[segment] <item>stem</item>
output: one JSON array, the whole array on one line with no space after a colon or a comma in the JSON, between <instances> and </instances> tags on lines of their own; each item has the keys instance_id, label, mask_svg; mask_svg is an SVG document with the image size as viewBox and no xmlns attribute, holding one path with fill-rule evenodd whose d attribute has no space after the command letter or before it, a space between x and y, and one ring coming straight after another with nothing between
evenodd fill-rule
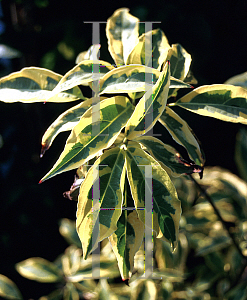
<instances>
[{"instance_id":1,"label":"stem","mask_svg":"<svg viewBox=\"0 0 247 300\"><path fill-rule=\"evenodd\" d=\"M213 208L215 213L220 221L223 225L226 230L232 241L232 242L236 248L236 249L242 258L244 258L245 261L247 257L243 254L238 244L235 239L234 235L230 232L228 224L223 219L220 214L219 210L218 209L215 205L213 201L206 191L201 186L191 175L189 175L192 180L200 191L205 197L209 203L210 203Z\"/></svg>"}]
</instances>

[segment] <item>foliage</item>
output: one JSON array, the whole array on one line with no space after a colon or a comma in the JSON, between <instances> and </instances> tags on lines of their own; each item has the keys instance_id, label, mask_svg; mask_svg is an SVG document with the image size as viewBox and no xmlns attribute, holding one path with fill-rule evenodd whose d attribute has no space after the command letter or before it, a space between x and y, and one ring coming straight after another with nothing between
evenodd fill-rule
<instances>
[{"instance_id":1,"label":"foliage","mask_svg":"<svg viewBox=\"0 0 247 300\"><path fill-rule=\"evenodd\" d=\"M48 297L48 299L60 299L64 294L64 299L80 299L77 289L85 291L80 282L86 276L92 276L88 271L89 265L92 271L93 257L99 243L107 238L116 256L118 266L122 279L131 282L143 273L145 269L143 263L138 264L138 253L142 255L147 245L148 225L151 217L152 235L159 239L154 239L157 269L153 274L158 280L135 280L134 293L129 297L155 298L154 290L165 299L205 299L206 295L216 282L223 294L227 289L230 281L236 279L230 271L240 267L229 258L235 255L228 237L215 218L209 203L192 204L189 200L197 195L196 184L190 189L191 182L180 175L198 173L202 179L205 159L199 142L186 122L172 109L178 106L197 114L235 123L247 124L247 92L245 87L228 84L211 85L199 87L181 97L176 101L179 89L188 89L195 80L190 70L191 55L179 44L170 46L164 33L159 28L139 35L139 21L124 8L118 10L108 19L106 29L109 51L114 61L114 65L99 59L99 45L94 45L78 56L75 67L63 76L42 68L29 67L0 79L0 99L5 102L63 102L80 101L57 118L46 131L42 139L41 157L50 148L56 136L63 131L71 131L63 151L52 168L40 181L41 182L66 171L77 169L77 179L66 196L78 200L76 228L82 245L82 254L85 261L81 261L81 252L74 246L67 249L65 254L54 264L39 258L31 258L17 265L18 272L29 279L52 282L62 282L65 288ZM209 178L210 191L204 193L214 201L227 198L226 204L221 212L228 222L236 223L237 228L245 228L244 221L246 216L240 207L246 207L246 196L240 194L239 187L224 177L222 172L216 176L216 187ZM152 130L158 120L176 142L187 150L189 161L184 160L176 149L154 137ZM198 272L192 269L189 275L184 273L188 250L193 249L205 262L205 267ZM100 260L100 266L104 265L108 271L101 270L105 277L115 277L116 261L109 265L109 260L112 256L108 253L106 258L107 264ZM97 297L104 298L108 292L107 281L101 280L96 288L95 282L91 280L92 285L99 293ZM186 290L176 289L186 276L195 276L194 285ZM88 98L82 94L87 85L91 88L94 97ZM238 147L242 158L246 150L242 145ZM135 258L137 273L132 276ZM152 203L151 216L147 208ZM181 220L181 201L183 206L183 216ZM145 247L140 249L145 236ZM201 183L207 181L207 174ZM179 235L179 223L181 223L181 231ZM234 232L241 237L242 232ZM70 240L74 234L66 236ZM236 189L240 196L236 198ZM230 276L224 276L227 270ZM176 251L174 255L170 246ZM105 257L101 252L101 260Z\"/></svg>"}]
</instances>

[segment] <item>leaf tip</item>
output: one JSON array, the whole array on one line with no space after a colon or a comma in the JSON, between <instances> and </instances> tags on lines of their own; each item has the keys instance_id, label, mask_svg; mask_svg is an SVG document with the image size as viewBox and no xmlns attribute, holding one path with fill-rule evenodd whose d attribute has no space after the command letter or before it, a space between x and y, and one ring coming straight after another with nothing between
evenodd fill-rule
<instances>
[{"instance_id":1,"label":"leaf tip","mask_svg":"<svg viewBox=\"0 0 247 300\"><path fill-rule=\"evenodd\" d=\"M41 153L40 154L40 158L42 158L45 153L49 148L49 146L48 145L44 143L43 145L42 143Z\"/></svg>"},{"instance_id":2,"label":"leaf tip","mask_svg":"<svg viewBox=\"0 0 247 300\"><path fill-rule=\"evenodd\" d=\"M122 279L125 284L125 285L129 286L129 279Z\"/></svg>"},{"instance_id":3,"label":"leaf tip","mask_svg":"<svg viewBox=\"0 0 247 300\"><path fill-rule=\"evenodd\" d=\"M42 178L38 183L39 184L41 184L43 182Z\"/></svg>"}]
</instances>

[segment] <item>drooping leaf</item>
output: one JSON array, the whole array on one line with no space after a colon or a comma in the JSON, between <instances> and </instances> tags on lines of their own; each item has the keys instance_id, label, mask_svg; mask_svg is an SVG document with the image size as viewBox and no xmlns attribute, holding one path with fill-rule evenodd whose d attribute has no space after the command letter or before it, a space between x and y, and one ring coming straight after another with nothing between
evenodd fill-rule
<instances>
[{"instance_id":1,"label":"drooping leaf","mask_svg":"<svg viewBox=\"0 0 247 300\"><path fill-rule=\"evenodd\" d=\"M91 46L90 46L88 50L86 51L82 51L84 52L79 53L76 59L76 64L78 64L85 60L97 60L98 53L100 48L100 44L95 44Z\"/></svg>"},{"instance_id":2,"label":"drooping leaf","mask_svg":"<svg viewBox=\"0 0 247 300\"><path fill-rule=\"evenodd\" d=\"M111 93L130 93L146 91L151 88L155 85L161 73L156 69L148 67L141 65L127 65L129 66L124 66L114 69L103 76L103 77L100 81L100 94L106 93L110 94ZM171 76L170 80L170 84L169 88L190 88L191 86Z\"/></svg>"},{"instance_id":3,"label":"drooping leaf","mask_svg":"<svg viewBox=\"0 0 247 300\"><path fill-rule=\"evenodd\" d=\"M87 110L79 122L73 129L66 143L64 150L55 164L48 174L44 176L41 182L58 174L69 170L77 168L96 156L100 151L109 147L113 144L118 135L126 124L134 109L131 103L126 97L120 96L115 96L117 97L107 98L99 103L100 109L98 112L100 119L94 121L94 117L97 117L96 112L93 112L93 107ZM97 126L96 127L95 133L92 131L94 130L93 126Z\"/></svg>"},{"instance_id":4,"label":"drooping leaf","mask_svg":"<svg viewBox=\"0 0 247 300\"><path fill-rule=\"evenodd\" d=\"M161 164L166 171L171 172L173 176L179 176L183 174L202 173L202 169L200 166L190 163L184 160L181 156L172 146L165 144L158 139L154 137L150 136L143 136L134 140L139 143L146 148L149 153Z\"/></svg>"},{"instance_id":5,"label":"drooping leaf","mask_svg":"<svg viewBox=\"0 0 247 300\"><path fill-rule=\"evenodd\" d=\"M191 55L179 44L175 44L168 50L167 60L169 60L171 64L171 70L170 68L171 76L172 76L178 79L183 80L185 79L189 71L191 62ZM169 96L176 96L177 89L173 89L175 90L169 90Z\"/></svg>"},{"instance_id":6,"label":"drooping leaf","mask_svg":"<svg viewBox=\"0 0 247 300\"><path fill-rule=\"evenodd\" d=\"M145 33L139 37L139 42L132 51L129 56L126 64L138 64L143 65L154 68L160 70L162 65L166 60L168 52L170 46L167 39L162 30L156 29Z\"/></svg>"},{"instance_id":7,"label":"drooping leaf","mask_svg":"<svg viewBox=\"0 0 247 300\"><path fill-rule=\"evenodd\" d=\"M16 264L16 268L17 270L23 277L40 282L57 282L63 280L63 278L61 272L56 266L56 265L42 258L38 257L33 257L35 258L30 258Z\"/></svg>"},{"instance_id":8,"label":"drooping leaf","mask_svg":"<svg viewBox=\"0 0 247 300\"><path fill-rule=\"evenodd\" d=\"M238 169L239 172L242 178L247 182L247 163L246 159L247 155L247 130L243 128L241 128L237 135L236 141L235 152L235 159Z\"/></svg>"},{"instance_id":9,"label":"drooping leaf","mask_svg":"<svg viewBox=\"0 0 247 300\"><path fill-rule=\"evenodd\" d=\"M29 67L21 70L22 71L11 73L11 74L0 79L0 97L1 101L12 103L15 102L22 102L26 103L39 102L68 102L73 101L84 98L79 88L75 86L68 88L66 92L59 92L54 95L52 91L55 88L63 76L54 72L43 68L33 67Z\"/></svg>"},{"instance_id":10,"label":"drooping leaf","mask_svg":"<svg viewBox=\"0 0 247 300\"><path fill-rule=\"evenodd\" d=\"M106 151L94 164L89 170L85 179L81 186L78 200L77 219L76 223L78 235L79 235L82 245L84 258L86 258L90 252L97 248L98 242L109 236L115 231L117 230L117 223L122 211L123 193L126 169L125 164L124 150L117 147ZM95 194L98 192L93 190L98 183L99 194L99 198L97 201Z\"/></svg>"},{"instance_id":11,"label":"drooping leaf","mask_svg":"<svg viewBox=\"0 0 247 300\"><path fill-rule=\"evenodd\" d=\"M247 72L243 72L245 73L239 74L230 78L226 81L225 82L224 84L228 85L241 86L243 88L247 89Z\"/></svg>"},{"instance_id":12,"label":"drooping leaf","mask_svg":"<svg viewBox=\"0 0 247 300\"><path fill-rule=\"evenodd\" d=\"M109 51L117 66L125 64L127 60L129 54L138 42L139 30L139 19L129 14L129 9L125 8L121 8L116 10L112 16L107 20L106 30L106 34L108 41L108 47Z\"/></svg>"},{"instance_id":13,"label":"drooping leaf","mask_svg":"<svg viewBox=\"0 0 247 300\"><path fill-rule=\"evenodd\" d=\"M74 106L63 113L49 126L42 138L42 142L41 157L43 156L45 152L49 149L53 141L57 135L61 132L65 131L72 130L75 125L77 125L80 120L82 116L86 111L86 110L92 106L92 98L89 99L79 104L75 106Z\"/></svg>"},{"instance_id":14,"label":"drooping leaf","mask_svg":"<svg viewBox=\"0 0 247 300\"><path fill-rule=\"evenodd\" d=\"M64 91L68 90L77 86L86 84L86 85L91 82L99 80L102 77L109 71L115 68L109 63L101 60L97 61L89 60L85 60L81 62L68 72L62 77L59 83L52 92L55 95Z\"/></svg>"},{"instance_id":15,"label":"drooping leaf","mask_svg":"<svg viewBox=\"0 0 247 300\"><path fill-rule=\"evenodd\" d=\"M164 237L173 247L176 247L181 209L180 201L178 200L176 190L167 173L154 158L141 149L138 143L133 142L128 144L126 153L128 181L130 182L131 191L139 217L144 224L145 222L145 212L142 210L145 206L145 194L146 166L152 166L152 189L148 192L152 195L153 207L153 219L154 229L157 233L157 237Z\"/></svg>"},{"instance_id":16,"label":"drooping leaf","mask_svg":"<svg viewBox=\"0 0 247 300\"><path fill-rule=\"evenodd\" d=\"M21 300L23 299L21 294L14 282L7 277L1 274L0 275L0 296L4 298L5 299Z\"/></svg>"},{"instance_id":17,"label":"drooping leaf","mask_svg":"<svg viewBox=\"0 0 247 300\"><path fill-rule=\"evenodd\" d=\"M162 71L158 80L152 89L149 89L140 100L136 106L134 111L126 126L126 133L128 139L133 139L138 136L140 136L147 132L153 127L165 108L169 89L170 81L170 77L169 64L167 63L163 71Z\"/></svg>"},{"instance_id":18,"label":"drooping leaf","mask_svg":"<svg viewBox=\"0 0 247 300\"><path fill-rule=\"evenodd\" d=\"M134 265L134 258L135 254L139 249L143 240L144 232L144 224L139 219L136 211L132 210L124 209L117 223L117 230L108 238L111 244L114 252L118 260L118 264L122 279L125 280L131 277Z\"/></svg>"},{"instance_id":19,"label":"drooping leaf","mask_svg":"<svg viewBox=\"0 0 247 300\"><path fill-rule=\"evenodd\" d=\"M184 120L180 117L171 109L167 106L165 110L163 112L159 119L160 123L166 128L176 142L181 145L184 146L187 151L190 158L198 165L203 166L205 162L204 154L203 153L200 147L199 143L192 130Z\"/></svg>"},{"instance_id":20,"label":"drooping leaf","mask_svg":"<svg viewBox=\"0 0 247 300\"><path fill-rule=\"evenodd\" d=\"M247 124L247 90L241 87L234 86L222 84L203 86L197 88L191 92L179 99L175 104L200 115L205 116L213 117L221 120L230 122L237 123Z\"/></svg>"}]
</instances>

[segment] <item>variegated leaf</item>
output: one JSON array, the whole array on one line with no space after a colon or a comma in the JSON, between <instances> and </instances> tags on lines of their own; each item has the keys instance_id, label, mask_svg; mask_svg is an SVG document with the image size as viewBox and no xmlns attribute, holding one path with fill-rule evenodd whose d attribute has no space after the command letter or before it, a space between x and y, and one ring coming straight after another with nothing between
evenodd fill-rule
<instances>
[{"instance_id":1,"label":"variegated leaf","mask_svg":"<svg viewBox=\"0 0 247 300\"><path fill-rule=\"evenodd\" d=\"M82 245L84 258L86 258L90 252L97 248L98 242L109 236L115 231L117 230L117 223L122 211L123 194L126 172L124 150L117 147L106 151L94 164L89 170L85 179L81 186L78 200L77 219L76 223L78 235L79 235ZM99 193L99 200L95 195Z\"/></svg>"},{"instance_id":2,"label":"variegated leaf","mask_svg":"<svg viewBox=\"0 0 247 300\"><path fill-rule=\"evenodd\" d=\"M112 70L107 73L103 77L100 81L100 94L107 93L107 94L116 93L134 93L139 92L146 91L155 85L161 73L156 69L148 67L141 65L130 65L126 66L123 66ZM180 80L170 76L170 84L169 88L190 88L190 85Z\"/></svg>"},{"instance_id":3,"label":"variegated leaf","mask_svg":"<svg viewBox=\"0 0 247 300\"><path fill-rule=\"evenodd\" d=\"M134 111L131 117L126 126L126 133L128 139L133 139L138 136L140 136L147 132L153 127L165 108L169 89L170 81L170 77L169 64L167 63L163 71L160 75L158 80L152 89L149 89L140 100L136 106Z\"/></svg>"},{"instance_id":4,"label":"variegated leaf","mask_svg":"<svg viewBox=\"0 0 247 300\"><path fill-rule=\"evenodd\" d=\"M145 300L153 300L157 299L157 288L153 280L147 279L149 280L139 280L135 286L132 293L131 294L130 300L140 299Z\"/></svg>"},{"instance_id":5,"label":"variegated leaf","mask_svg":"<svg viewBox=\"0 0 247 300\"><path fill-rule=\"evenodd\" d=\"M141 210L145 207L145 186L150 189L149 193L152 195L153 207L153 228L156 232L158 237L164 237L175 249L177 242L179 224L181 213L181 205L179 199L178 201L176 190L167 173L155 159L140 148L139 144L133 142L128 144L126 154L128 179L131 189L132 196L134 200L137 211L141 221L145 223L145 211ZM152 190L145 184L146 176L146 167L152 166Z\"/></svg>"},{"instance_id":6,"label":"variegated leaf","mask_svg":"<svg viewBox=\"0 0 247 300\"><path fill-rule=\"evenodd\" d=\"M61 79L59 83L52 92L54 96L55 95L63 91L65 91L75 87L79 85L82 85L87 84L93 81L97 81L98 80L106 74L106 73L114 68L110 63L103 61L84 60L64 75ZM94 71L96 70L97 72Z\"/></svg>"},{"instance_id":7,"label":"variegated leaf","mask_svg":"<svg viewBox=\"0 0 247 300\"><path fill-rule=\"evenodd\" d=\"M136 211L134 210L124 209L122 214L117 223L117 230L108 238L111 244L118 261L118 264L122 279L125 280L131 277L134 265L134 258L135 254L139 249L142 243L144 235L144 224L139 219Z\"/></svg>"},{"instance_id":8,"label":"variegated leaf","mask_svg":"<svg viewBox=\"0 0 247 300\"><path fill-rule=\"evenodd\" d=\"M79 53L76 59L76 64L78 64L85 60L97 60L98 54L100 48L100 44L95 44L91 46L90 46L88 50L86 51L82 51L84 52Z\"/></svg>"},{"instance_id":9,"label":"variegated leaf","mask_svg":"<svg viewBox=\"0 0 247 300\"><path fill-rule=\"evenodd\" d=\"M132 51L129 56L126 64L138 64L148 66L160 70L162 65L167 59L166 59L170 46L167 39L162 30L156 29L143 34L139 38L139 42Z\"/></svg>"},{"instance_id":10,"label":"variegated leaf","mask_svg":"<svg viewBox=\"0 0 247 300\"><path fill-rule=\"evenodd\" d=\"M80 120L82 116L86 111L88 109L92 106L92 98L91 98L69 109L60 115L48 128L44 134L42 138L42 142L41 157L44 155L45 151L49 149L53 141L57 135L61 132L65 131L72 130L74 126L76 126Z\"/></svg>"},{"instance_id":11,"label":"variegated leaf","mask_svg":"<svg viewBox=\"0 0 247 300\"><path fill-rule=\"evenodd\" d=\"M58 174L69 170L77 168L96 156L100 151L109 147L113 144L122 129L126 124L134 109L134 107L126 97L120 96L115 96L117 97L107 98L99 103L100 111L93 111L94 106L87 110L79 122L73 129L67 141L64 149L58 160L50 171L44 177L40 182L41 182Z\"/></svg>"},{"instance_id":12,"label":"variegated leaf","mask_svg":"<svg viewBox=\"0 0 247 300\"><path fill-rule=\"evenodd\" d=\"M203 116L207 116L216 118L221 120L230 122L237 123L247 124L247 90L241 87L221 84L215 85L208 85L197 88L191 92L179 99L175 104L188 110Z\"/></svg>"},{"instance_id":13,"label":"variegated leaf","mask_svg":"<svg viewBox=\"0 0 247 300\"><path fill-rule=\"evenodd\" d=\"M185 147L187 151L190 158L198 165L203 166L205 162L204 154L203 153L201 149L198 141L193 132L186 122L181 118L171 109L167 106L165 110L163 112L159 119L160 123L166 128L171 135L174 140L179 144Z\"/></svg>"},{"instance_id":14,"label":"variegated leaf","mask_svg":"<svg viewBox=\"0 0 247 300\"><path fill-rule=\"evenodd\" d=\"M191 62L192 61L191 56L180 44L175 44L170 48L167 56L167 60L169 60L171 64L171 75L178 79L183 80L185 79L189 71ZM173 89L175 90L169 90L169 97L172 96L176 96L177 89Z\"/></svg>"},{"instance_id":15,"label":"variegated leaf","mask_svg":"<svg viewBox=\"0 0 247 300\"><path fill-rule=\"evenodd\" d=\"M174 176L179 176L183 174L202 173L202 168L199 166L188 162L184 160L181 156L172 146L165 144L157 138L150 136L143 136L133 140L141 144L141 146L145 148L162 166L166 171Z\"/></svg>"},{"instance_id":16,"label":"variegated leaf","mask_svg":"<svg viewBox=\"0 0 247 300\"><path fill-rule=\"evenodd\" d=\"M129 14L129 9L125 8L122 8L115 11L113 15L107 20L106 30L106 34L108 41L108 47L109 51L117 66L125 64L127 60L129 54L138 42L139 30L139 19Z\"/></svg>"},{"instance_id":17,"label":"variegated leaf","mask_svg":"<svg viewBox=\"0 0 247 300\"><path fill-rule=\"evenodd\" d=\"M242 87L246 89L247 89L247 72L246 72L239 74L230 78L226 81L225 82L224 84L229 85L241 86Z\"/></svg>"},{"instance_id":18,"label":"variegated leaf","mask_svg":"<svg viewBox=\"0 0 247 300\"><path fill-rule=\"evenodd\" d=\"M15 283L7 277L1 274L0 275L0 297L3 297L4 299L21 300L23 299L21 294Z\"/></svg>"},{"instance_id":19,"label":"variegated leaf","mask_svg":"<svg viewBox=\"0 0 247 300\"><path fill-rule=\"evenodd\" d=\"M17 270L23 277L40 282L55 282L62 281L63 279L61 270L53 263L50 262L42 258L38 257L33 257L20 262L16 264L16 268Z\"/></svg>"},{"instance_id":20,"label":"variegated leaf","mask_svg":"<svg viewBox=\"0 0 247 300\"><path fill-rule=\"evenodd\" d=\"M39 102L67 102L74 101L80 99L85 99L82 94L78 87L69 88L66 92L58 92L55 96L52 91L55 88L63 76L52 71L42 68L32 67L28 67L23 69L20 71L12 73L11 74L0 79L0 97L1 101L12 103L13 102L22 102L26 103Z\"/></svg>"}]
</instances>

